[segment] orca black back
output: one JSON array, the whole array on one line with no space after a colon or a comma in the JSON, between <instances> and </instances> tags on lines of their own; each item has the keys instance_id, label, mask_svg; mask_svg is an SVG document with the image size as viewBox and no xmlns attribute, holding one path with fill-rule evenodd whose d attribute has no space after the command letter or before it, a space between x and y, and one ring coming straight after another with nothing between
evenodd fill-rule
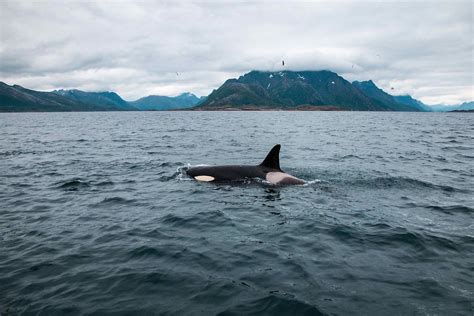
<instances>
[{"instance_id":1,"label":"orca black back","mask_svg":"<svg viewBox=\"0 0 474 316\"><path fill-rule=\"evenodd\" d=\"M199 181L208 182L217 182L240 181L251 178L260 178L275 184L302 184L305 182L283 172L280 168L279 158L279 154L281 146L277 143L270 151L262 162L258 165L233 165L211 166L198 166L190 168L185 171L188 175Z\"/></svg>"}]
</instances>

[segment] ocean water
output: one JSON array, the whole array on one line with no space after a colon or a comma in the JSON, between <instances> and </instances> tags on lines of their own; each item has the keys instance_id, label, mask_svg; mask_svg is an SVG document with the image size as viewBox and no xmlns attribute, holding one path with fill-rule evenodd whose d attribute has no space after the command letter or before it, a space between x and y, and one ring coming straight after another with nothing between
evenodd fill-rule
<instances>
[{"instance_id":1,"label":"ocean water","mask_svg":"<svg viewBox=\"0 0 474 316\"><path fill-rule=\"evenodd\" d=\"M293 112L108 112L104 113L44 113L0 114L0 315L40 314L45 315L114 314L209 315L473 315L474 302L474 115L454 113ZM282 169L309 182L303 186L278 187L252 181L241 184L198 183L182 174L186 166L200 164L258 164L276 143L282 144L280 160Z\"/></svg>"}]
</instances>

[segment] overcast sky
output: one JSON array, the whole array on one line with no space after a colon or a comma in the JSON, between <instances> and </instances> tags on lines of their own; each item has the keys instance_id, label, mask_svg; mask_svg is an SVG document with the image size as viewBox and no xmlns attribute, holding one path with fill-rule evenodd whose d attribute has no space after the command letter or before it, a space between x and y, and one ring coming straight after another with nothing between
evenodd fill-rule
<instances>
[{"instance_id":1,"label":"overcast sky","mask_svg":"<svg viewBox=\"0 0 474 316\"><path fill-rule=\"evenodd\" d=\"M445 103L449 104L474 100L473 38L473 1L418 1L402 2L372 1L325 1L297 2L283 1L253 2L221 1L192 2L187 1L52 1L0 0L0 81L39 90L67 89L74 88L89 91L115 91L128 101L152 94L175 95L187 91L206 96L229 78L236 77L253 69L276 71L282 70L281 60L285 60L285 70L332 70L350 81L371 79L386 91L393 94L409 94L429 104Z\"/></svg>"}]
</instances>

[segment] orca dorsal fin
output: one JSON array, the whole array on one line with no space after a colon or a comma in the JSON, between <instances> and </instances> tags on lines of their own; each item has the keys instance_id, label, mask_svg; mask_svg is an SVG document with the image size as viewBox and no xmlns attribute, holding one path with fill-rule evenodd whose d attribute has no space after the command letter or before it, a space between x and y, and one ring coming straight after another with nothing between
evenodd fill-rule
<instances>
[{"instance_id":1,"label":"orca dorsal fin","mask_svg":"<svg viewBox=\"0 0 474 316\"><path fill-rule=\"evenodd\" d=\"M260 166L278 170L281 171L279 161L279 154L281 146L280 144L276 144L270 151L267 155L263 162L260 165Z\"/></svg>"}]
</instances>

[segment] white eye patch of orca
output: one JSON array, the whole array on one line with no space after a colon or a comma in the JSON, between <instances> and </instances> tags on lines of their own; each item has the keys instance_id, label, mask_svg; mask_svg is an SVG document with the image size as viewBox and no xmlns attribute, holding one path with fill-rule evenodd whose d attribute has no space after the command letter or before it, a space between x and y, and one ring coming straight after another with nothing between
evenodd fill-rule
<instances>
[{"instance_id":1,"label":"white eye patch of orca","mask_svg":"<svg viewBox=\"0 0 474 316\"><path fill-rule=\"evenodd\" d=\"M201 175L199 176L195 176L194 178L198 181L206 182L210 182L215 180L215 178L211 176Z\"/></svg>"}]
</instances>

